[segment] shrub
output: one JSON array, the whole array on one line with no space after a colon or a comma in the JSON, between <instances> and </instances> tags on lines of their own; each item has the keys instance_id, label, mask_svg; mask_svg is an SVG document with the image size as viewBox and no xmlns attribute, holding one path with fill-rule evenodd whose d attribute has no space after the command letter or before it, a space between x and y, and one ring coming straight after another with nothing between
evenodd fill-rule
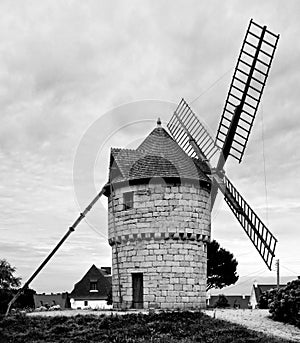
<instances>
[{"instance_id":1,"label":"shrub","mask_svg":"<svg viewBox=\"0 0 300 343\"><path fill-rule=\"evenodd\" d=\"M269 309L269 304L273 301L275 296L276 296L278 288L274 288L267 291L263 292L259 299L258 306L259 309Z\"/></svg>"},{"instance_id":2,"label":"shrub","mask_svg":"<svg viewBox=\"0 0 300 343\"><path fill-rule=\"evenodd\" d=\"M268 295L268 303L269 309L272 319L295 325L300 328L300 279L298 279L288 283L287 286L280 289L271 291Z\"/></svg>"},{"instance_id":3,"label":"shrub","mask_svg":"<svg viewBox=\"0 0 300 343\"><path fill-rule=\"evenodd\" d=\"M225 308L230 307L230 306L228 302L228 300L225 295L221 294L220 294L218 299L215 305L215 307L220 308Z\"/></svg>"}]
</instances>

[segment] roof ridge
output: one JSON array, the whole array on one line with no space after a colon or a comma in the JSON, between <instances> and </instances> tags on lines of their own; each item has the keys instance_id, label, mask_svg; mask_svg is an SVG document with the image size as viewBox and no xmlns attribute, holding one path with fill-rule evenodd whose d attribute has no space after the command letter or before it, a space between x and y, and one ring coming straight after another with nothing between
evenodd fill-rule
<instances>
[{"instance_id":1,"label":"roof ridge","mask_svg":"<svg viewBox=\"0 0 300 343\"><path fill-rule=\"evenodd\" d=\"M113 148L112 146L111 151L115 150L122 151L132 151L136 152L138 150L136 149L122 148Z\"/></svg>"}]
</instances>

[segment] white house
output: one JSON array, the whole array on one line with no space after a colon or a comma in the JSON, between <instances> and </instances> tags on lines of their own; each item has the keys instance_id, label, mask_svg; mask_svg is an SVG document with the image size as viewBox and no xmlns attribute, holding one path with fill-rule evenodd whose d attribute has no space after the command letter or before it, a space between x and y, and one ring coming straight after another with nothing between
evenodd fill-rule
<instances>
[{"instance_id":1,"label":"white house","mask_svg":"<svg viewBox=\"0 0 300 343\"><path fill-rule=\"evenodd\" d=\"M79 282L76 283L70 295L70 301L72 309L82 309L86 308L99 309L108 309L112 308L112 305L108 305L107 301L111 293L111 267L97 268L94 264L92 266Z\"/></svg>"}]
</instances>

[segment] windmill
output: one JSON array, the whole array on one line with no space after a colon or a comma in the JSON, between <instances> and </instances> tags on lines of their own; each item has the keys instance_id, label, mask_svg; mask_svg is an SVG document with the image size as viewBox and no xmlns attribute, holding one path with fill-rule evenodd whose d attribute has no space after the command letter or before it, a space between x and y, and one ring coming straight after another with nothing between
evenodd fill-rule
<instances>
[{"instance_id":1,"label":"windmill","mask_svg":"<svg viewBox=\"0 0 300 343\"><path fill-rule=\"evenodd\" d=\"M220 154L216 167L211 169L213 173L207 172L206 179L210 178L212 183L211 200L211 210L214 205L218 190L222 192L228 205L259 253L268 268L271 269L272 263L274 257L277 240L258 217L225 174L223 169L228 157L231 156L241 162L249 137L266 82L277 45L279 37L268 30L266 26L261 26L251 20L246 33L234 72L215 140L209 134L185 100L181 100L167 126L173 138L171 148L176 148L174 141L185 152L188 157L210 166L210 162L215 155ZM102 195L110 195L113 191L112 181L110 180L101 190L70 227L64 236L9 303L6 314L8 314L12 305L20 295L36 277L60 247L92 208ZM190 240L190 246L194 248L204 243L208 236L197 234L196 238L190 233L171 234L173 240L181 238L186 241ZM118 251L119 237L114 237L112 244L115 248L115 262L117 273L117 288L119 288L119 297L121 302L121 289ZM158 235L154 232L148 233L142 235L141 241L145 238L156 239ZM136 234L126 234L125 238L128 244L136 239ZM158 132L169 143L168 134L159 127ZM198 291L196 286L192 293L191 304L198 296ZM114 219L114 200L111 196L112 215ZM206 277L206 270L201 270L202 279ZM169 239L170 234L167 238L164 232L159 237ZM201 295L205 302L205 288ZM126 284L130 294L130 283ZM170 164L166 163L164 167L169 168ZM202 252L201 258L205 257L205 252ZM177 272L178 267L171 267ZM129 157L127 150L125 158ZM157 292L156 284L153 289ZM127 160L124 167L128 167ZM139 194L144 197L146 193ZM187 159L183 156L183 162ZM140 282L136 277L135 281ZM153 144L152 136L150 140ZM123 268L126 272L128 268ZM114 223L110 224L114 227Z\"/></svg>"},{"instance_id":2,"label":"windmill","mask_svg":"<svg viewBox=\"0 0 300 343\"><path fill-rule=\"evenodd\" d=\"M209 162L215 154L219 154L217 165L213 168L211 177L213 185L211 196L211 210L213 207L219 189L223 194L226 202L267 266L271 270L272 262L274 257L277 240L274 236L252 209L226 175L223 168L230 155L241 163L247 145L254 121L265 86L279 38L279 36L268 30L266 26L260 26L251 19L241 49L231 82L215 140L210 135L198 119L186 101L182 99L170 120L167 126L173 137L185 152L190 156Z\"/></svg>"}]
</instances>

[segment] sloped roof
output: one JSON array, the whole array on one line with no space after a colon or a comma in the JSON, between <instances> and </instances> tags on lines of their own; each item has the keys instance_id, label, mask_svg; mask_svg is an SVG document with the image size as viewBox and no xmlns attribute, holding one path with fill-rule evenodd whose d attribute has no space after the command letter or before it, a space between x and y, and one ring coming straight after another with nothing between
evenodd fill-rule
<instances>
[{"instance_id":1,"label":"sloped roof","mask_svg":"<svg viewBox=\"0 0 300 343\"><path fill-rule=\"evenodd\" d=\"M106 270L100 269L93 265L92 266L79 282L75 284L74 288L70 294L70 298L73 298L78 300L83 299L91 299L89 300L96 299L94 300L106 299L111 289L111 276L107 274ZM97 291L90 292L90 285L91 281L93 282L97 282Z\"/></svg>"},{"instance_id":2,"label":"sloped roof","mask_svg":"<svg viewBox=\"0 0 300 343\"><path fill-rule=\"evenodd\" d=\"M205 181L210 183L210 179L205 175L211 172L205 162L194 158L190 158L181 148L174 139L170 136L166 130L159 125L149 134L136 150L130 149L121 149L111 148L110 175L110 180L114 182L156 177L175 177L186 178Z\"/></svg>"},{"instance_id":3,"label":"sloped roof","mask_svg":"<svg viewBox=\"0 0 300 343\"><path fill-rule=\"evenodd\" d=\"M263 293L272 289L276 289L277 287L277 285L275 284L257 284L257 286L253 285L256 299L257 299L257 302L260 298L260 297ZM279 285L279 288L282 288L286 286L286 284L283 284Z\"/></svg>"}]
</instances>

